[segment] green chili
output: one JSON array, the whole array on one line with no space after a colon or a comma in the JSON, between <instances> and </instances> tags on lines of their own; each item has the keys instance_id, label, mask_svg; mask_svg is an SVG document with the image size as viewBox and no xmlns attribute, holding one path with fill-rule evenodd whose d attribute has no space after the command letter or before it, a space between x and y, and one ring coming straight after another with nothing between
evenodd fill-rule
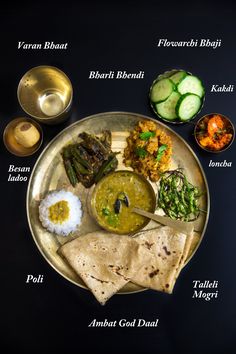
<instances>
[{"instance_id":1,"label":"green chili","mask_svg":"<svg viewBox=\"0 0 236 354\"><path fill-rule=\"evenodd\" d=\"M200 211L198 204L198 199L202 194L198 187L194 186L189 182L184 174L180 168L176 170L170 171L163 173L160 182L160 186L158 194L158 201L157 206L162 209L168 216L174 219L179 219L185 221L192 221L196 219L199 215Z\"/></svg>"}]
</instances>

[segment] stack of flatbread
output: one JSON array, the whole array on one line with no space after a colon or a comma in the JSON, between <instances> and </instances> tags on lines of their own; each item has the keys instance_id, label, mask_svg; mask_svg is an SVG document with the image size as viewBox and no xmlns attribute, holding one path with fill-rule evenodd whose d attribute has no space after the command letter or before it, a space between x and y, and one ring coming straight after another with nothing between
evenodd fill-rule
<instances>
[{"instance_id":1,"label":"stack of flatbread","mask_svg":"<svg viewBox=\"0 0 236 354\"><path fill-rule=\"evenodd\" d=\"M92 292L98 301L103 305L113 295L121 289L127 282L131 281L143 287L166 292L171 293L173 289L175 282L184 264L188 254L192 239L192 235L186 235L176 231L169 227L165 226L139 233L135 238L129 236L112 234L104 231L93 232L79 237L65 244L59 249L59 253L63 256Z\"/></svg>"},{"instance_id":2,"label":"stack of flatbread","mask_svg":"<svg viewBox=\"0 0 236 354\"><path fill-rule=\"evenodd\" d=\"M193 234L186 235L175 230L166 226L161 228L145 231L139 234L135 239L138 243L150 251L153 257L150 263L144 264L132 278L132 282L144 287L169 293L172 293L176 280L180 272L183 267L189 252L189 250L192 240Z\"/></svg>"}]
</instances>

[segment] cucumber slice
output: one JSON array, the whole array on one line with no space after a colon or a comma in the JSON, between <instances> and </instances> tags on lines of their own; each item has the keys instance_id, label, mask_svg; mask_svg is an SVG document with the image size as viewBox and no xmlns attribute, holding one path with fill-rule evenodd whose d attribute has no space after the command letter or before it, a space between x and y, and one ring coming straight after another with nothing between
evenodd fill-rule
<instances>
[{"instance_id":1,"label":"cucumber slice","mask_svg":"<svg viewBox=\"0 0 236 354\"><path fill-rule=\"evenodd\" d=\"M163 79L159 81L158 81L152 86L151 91L151 95L150 97L152 102L156 103L157 102L161 102L165 100L170 96L173 91L175 87L173 83L168 79Z\"/></svg>"},{"instance_id":2,"label":"cucumber slice","mask_svg":"<svg viewBox=\"0 0 236 354\"><path fill-rule=\"evenodd\" d=\"M176 112L181 121L187 121L194 117L198 112L201 106L202 102L200 97L194 94L186 93L185 95L181 96L176 106Z\"/></svg>"},{"instance_id":3,"label":"cucumber slice","mask_svg":"<svg viewBox=\"0 0 236 354\"><path fill-rule=\"evenodd\" d=\"M158 81L163 79L170 78L170 76L174 75L177 71L178 73L178 70L170 70L172 71L167 71L164 73L159 75L157 79Z\"/></svg>"},{"instance_id":4,"label":"cucumber slice","mask_svg":"<svg viewBox=\"0 0 236 354\"><path fill-rule=\"evenodd\" d=\"M169 97L168 99L163 102L159 103L156 104L156 110L159 115L163 118L171 121L176 119L177 118L176 109L176 105L179 99L180 99L180 95L178 92L174 91Z\"/></svg>"},{"instance_id":5,"label":"cucumber slice","mask_svg":"<svg viewBox=\"0 0 236 354\"><path fill-rule=\"evenodd\" d=\"M178 84L187 76L187 73L184 71L179 71L177 72L168 78L173 82L177 85Z\"/></svg>"},{"instance_id":6,"label":"cucumber slice","mask_svg":"<svg viewBox=\"0 0 236 354\"><path fill-rule=\"evenodd\" d=\"M188 93L192 93L198 95L199 97L203 97L204 93L204 89L202 84L200 80L195 76L193 76L187 75L178 85L178 90L182 95Z\"/></svg>"}]
</instances>

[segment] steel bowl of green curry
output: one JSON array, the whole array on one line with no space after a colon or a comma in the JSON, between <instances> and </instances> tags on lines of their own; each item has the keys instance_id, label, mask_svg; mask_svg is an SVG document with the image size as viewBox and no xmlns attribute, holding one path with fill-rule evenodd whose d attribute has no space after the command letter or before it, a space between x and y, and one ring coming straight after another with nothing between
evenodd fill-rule
<instances>
[{"instance_id":1,"label":"steel bowl of green curry","mask_svg":"<svg viewBox=\"0 0 236 354\"><path fill-rule=\"evenodd\" d=\"M143 216L139 215L132 211L134 207L135 207L154 213L156 206L156 197L152 185L141 175L132 171L124 170L119 170L108 175L101 179L94 189L91 196L91 211L94 218L101 227L107 231L119 234L131 234L139 231L147 225L150 220Z\"/></svg>"}]
</instances>

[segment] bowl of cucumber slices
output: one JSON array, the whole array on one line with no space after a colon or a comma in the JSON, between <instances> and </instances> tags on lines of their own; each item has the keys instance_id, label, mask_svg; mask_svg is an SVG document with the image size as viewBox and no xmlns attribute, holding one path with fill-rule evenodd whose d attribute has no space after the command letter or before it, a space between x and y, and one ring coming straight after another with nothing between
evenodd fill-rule
<instances>
[{"instance_id":1,"label":"bowl of cucumber slices","mask_svg":"<svg viewBox=\"0 0 236 354\"><path fill-rule=\"evenodd\" d=\"M188 122L194 118L199 113L203 106L205 95L205 90L203 84L199 78L184 70L180 69L173 69L175 70L168 71L158 76L153 82L151 86L149 95L151 107L156 115L163 120L175 124Z\"/></svg>"}]
</instances>

